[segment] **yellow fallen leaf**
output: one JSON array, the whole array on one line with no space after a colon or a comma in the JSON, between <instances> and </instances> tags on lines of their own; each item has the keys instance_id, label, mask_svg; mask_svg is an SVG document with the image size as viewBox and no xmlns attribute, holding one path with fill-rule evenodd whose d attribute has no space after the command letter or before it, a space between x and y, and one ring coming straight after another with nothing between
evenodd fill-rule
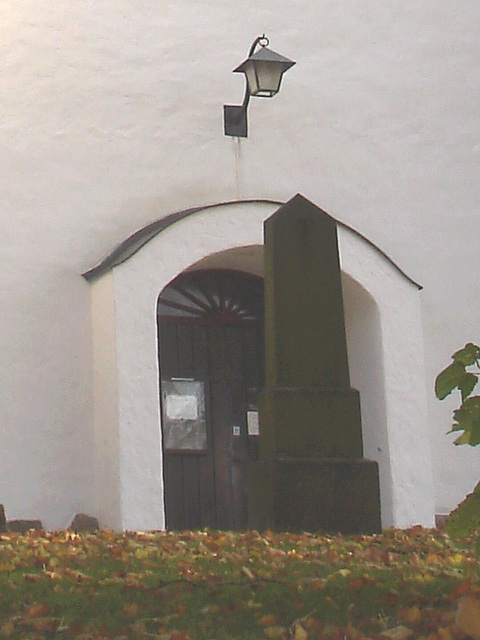
<instances>
[{"instance_id":1,"label":"yellow fallen leaf","mask_svg":"<svg viewBox=\"0 0 480 640\"><path fill-rule=\"evenodd\" d=\"M453 636L449 629L445 628L441 628L437 630L437 635L439 639L440 640L453 640Z\"/></svg>"},{"instance_id":2,"label":"yellow fallen leaf","mask_svg":"<svg viewBox=\"0 0 480 640\"><path fill-rule=\"evenodd\" d=\"M248 567L244 566L243 565L241 572L245 575L250 579L253 580L255 577L251 570Z\"/></svg>"},{"instance_id":3,"label":"yellow fallen leaf","mask_svg":"<svg viewBox=\"0 0 480 640\"><path fill-rule=\"evenodd\" d=\"M456 553L456 554L451 557L450 556L450 561L454 566L458 566L466 562L466 558L461 554L460 553Z\"/></svg>"},{"instance_id":4,"label":"yellow fallen leaf","mask_svg":"<svg viewBox=\"0 0 480 640\"><path fill-rule=\"evenodd\" d=\"M380 636L389 640L406 640L413 635L413 631L402 625L387 630L381 633Z\"/></svg>"},{"instance_id":5,"label":"yellow fallen leaf","mask_svg":"<svg viewBox=\"0 0 480 640\"><path fill-rule=\"evenodd\" d=\"M295 622L291 631L291 637L295 640L307 640L308 634L304 627L298 622Z\"/></svg>"},{"instance_id":6,"label":"yellow fallen leaf","mask_svg":"<svg viewBox=\"0 0 480 640\"><path fill-rule=\"evenodd\" d=\"M480 600L471 596L466 596L461 599L457 610L456 623L457 627L464 633L469 636L474 640L480 640Z\"/></svg>"}]
</instances>

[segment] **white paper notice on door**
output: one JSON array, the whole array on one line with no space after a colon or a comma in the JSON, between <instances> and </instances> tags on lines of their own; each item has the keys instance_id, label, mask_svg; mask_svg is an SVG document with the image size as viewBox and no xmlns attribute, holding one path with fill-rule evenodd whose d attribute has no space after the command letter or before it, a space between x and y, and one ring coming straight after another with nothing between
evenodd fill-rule
<instances>
[{"instance_id":1,"label":"white paper notice on door","mask_svg":"<svg viewBox=\"0 0 480 640\"><path fill-rule=\"evenodd\" d=\"M196 396L192 395L166 395L166 414L169 419L176 420L197 420L198 416L198 401Z\"/></svg>"},{"instance_id":2,"label":"white paper notice on door","mask_svg":"<svg viewBox=\"0 0 480 640\"><path fill-rule=\"evenodd\" d=\"M253 436L259 436L259 415L257 411L247 411L247 427L248 435Z\"/></svg>"}]
</instances>

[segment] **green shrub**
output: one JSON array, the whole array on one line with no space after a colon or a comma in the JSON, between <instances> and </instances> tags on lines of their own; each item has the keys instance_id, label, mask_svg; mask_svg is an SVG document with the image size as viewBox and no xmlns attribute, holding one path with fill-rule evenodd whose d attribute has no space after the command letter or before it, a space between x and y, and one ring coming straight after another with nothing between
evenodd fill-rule
<instances>
[{"instance_id":1,"label":"green shrub","mask_svg":"<svg viewBox=\"0 0 480 640\"><path fill-rule=\"evenodd\" d=\"M461 406L454 411L452 428L449 433L462 431L455 441L455 445L467 444L473 446L480 444L480 397L471 395L477 384L480 373L480 347L469 342L464 348L452 355L453 362L437 376L435 384L435 394L441 401L457 389L461 395Z\"/></svg>"}]
</instances>

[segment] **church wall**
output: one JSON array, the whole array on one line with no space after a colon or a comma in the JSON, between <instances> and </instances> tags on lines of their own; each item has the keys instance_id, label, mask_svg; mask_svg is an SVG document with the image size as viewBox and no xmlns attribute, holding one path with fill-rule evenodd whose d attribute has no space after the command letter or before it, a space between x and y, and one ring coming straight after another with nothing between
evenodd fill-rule
<instances>
[{"instance_id":1,"label":"church wall","mask_svg":"<svg viewBox=\"0 0 480 640\"><path fill-rule=\"evenodd\" d=\"M480 103L476 79L480 74L479 5L472 2L403 3L368 0L278 2L246 0L243 4L184 0L160 5L142 0L112 0L96 5L63 0L48 4L32 0L2 0L0 11L2 30L2 112L0 123L1 334L0 499L10 517L41 517L48 527L65 526L74 511L93 509L93 381L89 285L80 276L133 231L169 213L189 207L239 198L271 198L282 202L299 192L373 241L424 287L421 296L424 340L417 357L424 362L424 377L411 383L426 389L437 513L451 510L478 481L478 451L454 447L447 433L455 400L439 403L432 394L435 376L448 362L453 351L479 336L480 308L478 297L480 203ZM239 142L222 135L222 105L243 100L243 79L230 71L245 58L251 41L265 30L273 48L298 62L286 75L279 95L271 100L252 99L249 109L249 139Z\"/></svg>"}]
</instances>

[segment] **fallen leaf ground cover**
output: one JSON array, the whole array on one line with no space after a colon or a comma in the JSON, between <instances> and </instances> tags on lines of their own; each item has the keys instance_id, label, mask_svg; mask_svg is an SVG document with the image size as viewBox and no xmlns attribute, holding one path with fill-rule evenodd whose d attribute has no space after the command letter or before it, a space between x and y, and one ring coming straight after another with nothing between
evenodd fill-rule
<instances>
[{"instance_id":1,"label":"fallen leaf ground cover","mask_svg":"<svg viewBox=\"0 0 480 640\"><path fill-rule=\"evenodd\" d=\"M374 639L397 640L424 638L431 640L461 640L468 637L480 640L480 567L472 541L454 542L437 531L415 528L408 530L388 530L379 535L350 537L304 534L206 531L198 532L136 532L122 534L106 531L83 535L70 532L31 532L25 535L9 533L0 535L0 638L40 638L88 640L122 638L173 640L233 639L354 640Z\"/></svg>"}]
</instances>

